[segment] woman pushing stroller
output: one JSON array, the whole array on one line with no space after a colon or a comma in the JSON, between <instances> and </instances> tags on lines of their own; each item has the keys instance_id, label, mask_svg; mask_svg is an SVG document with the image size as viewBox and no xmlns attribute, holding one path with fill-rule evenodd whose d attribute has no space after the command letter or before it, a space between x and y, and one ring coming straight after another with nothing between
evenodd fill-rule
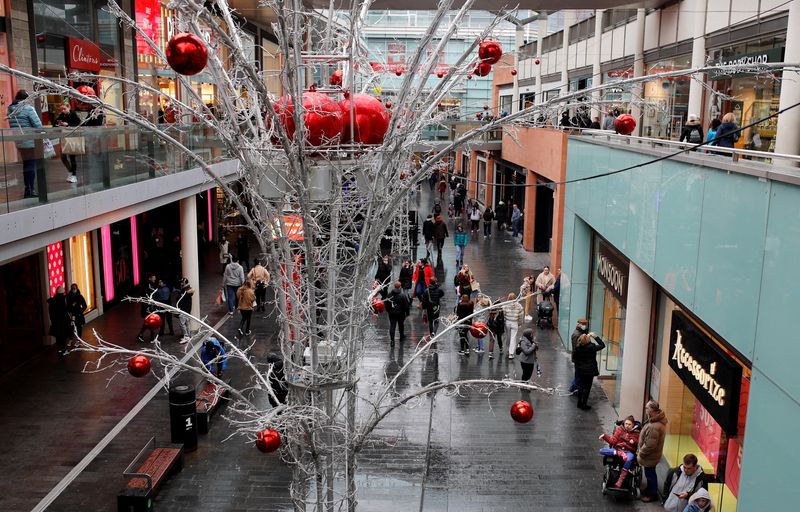
<instances>
[{"instance_id":1,"label":"woman pushing stroller","mask_svg":"<svg viewBox=\"0 0 800 512\"><path fill-rule=\"evenodd\" d=\"M612 435L606 434L600 434L599 439L608 443L611 447L599 449L600 454L606 456L619 456L624 462L617 481L612 487L621 488L630 471L632 465L636 457L635 453L637 448L640 432L641 424L635 420L634 416L629 416L621 422L617 422L617 426Z\"/></svg>"}]
</instances>

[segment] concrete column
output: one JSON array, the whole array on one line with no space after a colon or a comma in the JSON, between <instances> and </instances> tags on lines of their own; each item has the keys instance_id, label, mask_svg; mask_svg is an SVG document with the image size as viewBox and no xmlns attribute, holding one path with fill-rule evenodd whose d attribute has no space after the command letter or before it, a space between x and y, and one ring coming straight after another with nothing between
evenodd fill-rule
<instances>
[{"instance_id":1,"label":"concrete column","mask_svg":"<svg viewBox=\"0 0 800 512\"><path fill-rule=\"evenodd\" d=\"M575 10L565 10L563 34L563 60L561 64L561 82L560 95L563 96L569 92L569 77L568 73L569 69L569 45L570 27L575 21Z\"/></svg>"},{"instance_id":2,"label":"concrete column","mask_svg":"<svg viewBox=\"0 0 800 512\"><path fill-rule=\"evenodd\" d=\"M705 34L707 0L696 0L695 12L694 16L692 56L691 67L696 68L702 67L705 63L706 59ZM705 74L695 75L690 83L688 103L688 113L702 116L702 109L704 90L700 81L705 81ZM703 124L707 125L710 120L704 120Z\"/></svg>"},{"instance_id":3,"label":"concrete column","mask_svg":"<svg viewBox=\"0 0 800 512\"><path fill-rule=\"evenodd\" d=\"M776 153L796 155L800 154L800 116L800 106L781 114L778 118L775 148ZM800 1L796 0L789 5L788 27L795 27L787 31L784 62L791 63L800 62L800 32L796 28L800 26ZM781 91L779 108L783 109L800 102L800 83L798 83L796 72L783 72L784 79L781 83ZM781 159L780 163L786 165L797 165Z\"/></svg>"},{"instance_id":4,"label":"concrete column","mask_svg":"<svg viewBox=\"0 0 800 512\"><path fill-rule=\"evenodd\" d=\"M645 22L645 9L641 8L637 10L637 16L635 26L635 32L634 36L635 40L634 55L634 77L640 77L645 75L644 64L644 44ZM643 94L643 83L637 83L632 90L632 102L630 114L635 118L637 124L633 135L638 136L641 134L641 127L642 123L641 108L637 102L642 100Z\"/></svg>"},{"instance_id":5,"label":"concrete column","mask_svg":"<svg viewBox=\"0 0 800 512\"><path fill-rule=\"evenodd\" d=\"M182 275L188 279L191 286L195 291L193 298L191 314L197 317L200 317L200 299L201 295L199 265L199 259L197 229L196 198L194 195L181 200L180 204L181 224L181 235ZM189 326L193 329L196 326Z\"/></svg>"},{"instance_id":6,"label":"concrete column","mask_svg":"<svg viewBox=\"0 0 800 512\"><path fill-rule=\"evenodd\" d=\"M523 215L522 243L525 250L533 252L533 245L536 219L535 219L537 195L538 186L534 186L537 182L537 174L531 170L527 170L526 180L527 186L525 190L525 205L522 211Z\"/></svg>"},{"instance_id":7,"label":"concrete column","mask_svg":"<svg viewBox=\"0 0 800 512\"><path fill-rule=\"evenodd\" d=\"M520 55L521 49L524 43L524 27L521 25L517 25L515 31L515 43L514 64L514 68L517 72L517 74L513 76L513 87L512 98L511 113L519 112L520 108L519 81L520 73Z\"/></svg>"},{"instance_id":8,"label":"concrete column","mask_svg":"<svg viewBox=\"0 0 800 512\"><path fill-rule=\"evenodd\" d=\"M623 417L630 415L639 416L643 408L645 395L648 355L653 284L652 280L641 269L631 262L629 266L629 271L627 287L627 298L622 367L622 372L618 375L621 392L620 396L619 415Z\"/></svg>"},{"instance_id":9,"label":"concrete column","mask_svg":"<svg viewBox=\"0 0 800 512\"><path fill-rule=\"evenodd\" d=\"M592 87L596 87L600 86L602 82L601 65L602 33L602 21L604 10L595 10L595 42L592 57ZM602 124L602 115L603 111L600 107L600 101L601 95L599 90L592 92L592 101L591 118L598 117Z\"/></svg>"},{"instance_id":10,"label":"concrete column","mask_svg":"<svg viewBox=\"0 0 800 512\"><path fill-rule=\"evenodd\" d=\"M543 38L545 37L547 30L547 17L544 16L538 20L537 41L537 47L536 58L539 62L538 65L534 63L536 80L535 91L535 103L538 104L543 102L542 91L542 54Z\"/></svg>"}]
</instances>

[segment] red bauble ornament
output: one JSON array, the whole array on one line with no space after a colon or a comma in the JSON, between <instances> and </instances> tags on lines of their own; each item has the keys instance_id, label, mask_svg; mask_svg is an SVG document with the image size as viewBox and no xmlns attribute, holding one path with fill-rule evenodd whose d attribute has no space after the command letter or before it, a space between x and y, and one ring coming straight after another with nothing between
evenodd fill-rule
<instances>
[{"instance_id":1,"label":"red bauble ornament","mask_svg":"<svg viewBox=\"0 0 800 512\"><path fill-rule=\"evenodd\" d=\"M403 70L401 69L397 69L395 72L396 76L398 76L398 77L402 75L403 74Z\"/></svg>"},{"instance_id":2,"label":"red bauble ornament","mask_svg":"<svg viewBox=\"0 0 800 512\"><path fill-rule=\"evenodd\" d=\"M335 144L339 142L342 136L344 116L340 105L327 95L315 92L303 92L304 120L306 131L306 141L313 146L319 146L323 144ZM274 106L280 122L286 131L289 138L293 140L295 129L293 114L293 103L291 97L285 96L277 100Z\"/></svg>"},{"instance_id":3,"label":"red bauble ornament","mask_svg":"<svg viewBox=\"0 0 800 512\"><path fill-rule=\"evenodd\" d=\"M92 97L96 96L96 92L95 91L91 86L87 85L82 85L76 88L77 92L84 95L85 96L92 96Z\"/></svg>"},{"instance_id":4,"label":"red bauble ornament","mask_svg":"<svg viewBox=\"0 0 800 512\"><path fill-rule=\"evenodd\" d=\"M335 70L332 74L329 81L331 85L336 86L342 86L343 80L343 70Z\"/></svg>"},{"instance_id":5,"label":"red bauble ornament","mask_svg":"<svg viewBox=\"0 0 800 512\"><path fill-rule=\"evenodd\" d=\"M270 453L275 451L280 447L281 441L281 435L275 430L269 428L257 433L255 443L257 448L264 453Z\"/></svg>"},{"instance_id":6,"label":"red bauble ornament","mask_svg":"<svg viewBox=\"0 0 800 512\"><path fill-rule=\"evenodd\" d=\"M475 68L473 71L474 74L481 77L487 76L491 72L492 66L484 61L480 63L476 64Z\"/></svg>"},{"instance_id":7,"label":"red bauble ornament","mask_svg":"<svg viewBox=\"0 0 800 512\"><path fill-rule=\"evenodd\" d=\"M614 127L617 133L624 135L629 135L635 130L636 126L636 122L634 118L629 114L622 114L615 119L614 123Z\"/></svg>"},{"instance_id":8,"label":"red bauble ornament","mask_svg":"<svg viewBox=\"0 0 800 512\"><path fill-rule=\"evenodd\" d=\"M512 69L511 72L510 72L512 76L516 76L517 75L517 71L516 69Z\"/></svg>"},{"instance_id":9,"label":"red bauble ornament","mask_svg":"<svg viewBox=\"0 0 800 512\"><path fill-rule=\"evenodd\" d=\"M148 329L153 331L160 330L162 324L162 320L159 314L155 313L151 313L146 316L144 320L144 324Z\"/></svg>"},{"instance_id":10,"label":"red bauble ornament","mask_svg":"<svg viewBox=\"0 0 800 512\"><path fill-rule=\"evenodd\" d=\"M343 141L365 144L381 144L389 127L390 116L383 104L375 97L365 94L357 94L339 103L343 114ZM351 137L351 123L350 119L351 111L351 101L353 106L355 135Z\"/></svg>"},{"instance_id":11,"label":"red bauble ornament","mask_svg":"<svg viewBox=\"0 0 800 512\"><path fill-rule=\"evenodd\" d=\"M484 105L483 108L484 110L488 110L489 108L489 106L488 105Z\"/></svg>"},{"instance_id":12,"label":"red bauble ornament","mask_svg":"<svg viewBox=\"0 0 800 512\"><path fill-rule=\"evenodd\" d=\"M477 119L481 119L483 114L480 112L476 112L476 117Z\"/></svg>"},{"instance_id":13,"label":"red bauble ornament","mask_svg":"<svg viewBox=\"0 0 800 512\"><path fill-rule=\"evenodd\" d=\"M437 73L437 77L440 78L440 79L444 77L445 73L441 71L440 71Z\"/></svg>"},{"instance_id":14,"label":"red bauble ornament","mask_svg":"<svg viewBox=\"0 0 800 512\"><path fill-rule=\"evenodd\" d=\"M535 59L534 62L537 65L541 64L540 63L540 59Z\"/></svg>"},{"instance_id":15,"label":"red bauble ornament","mask_svg":"<svg viewBox=\"0 0 800 512\"><path fill-rule=\"evenodd\" d=\"M374 297L371 304L373 312L377 314L379 314L385 311L385 305L384 301L377 297Z\"/></svg>"},{"instance_id":16,"label":"red bauble ornament","mask_svg":"<svg viewBox=\"0 0 800 512\"><path fill-rule=\"evenodd\" d=\"M131 375L137 378L140 378L145 376L150 372L151 368L151 364L149 358L143 355L136 355L128 361L127 368L130 374Z\"/></svg>"},{"instance_id":17,"label":"red bauble ornament","mask_svg":"<svg viewBox=\"0 0 800 512\"><path fill-rule=\"evenodd\" d=\"M517 422L522 423L526 423L530 421L533 417L533 408L531 404L527 401L523 400L515 401L512 405L510 412L512 418Z\"/></svg>"},{"instance_id":18,"label":"red bauble ornament","mask_svg":"<svg viewBox=\"0 0 800 512\"><path fill-rule=\"evenodd\" d=\"M308 92L316 92L316 86L313 84L311 84L308 88Z\"/></svg>"},{"instance_id":19,"label":"red bauble ornament","mask_svg":"<svg viewBox=\"0 0 800 512\"><path fill-rule=\"evenodd\" d=\"M470 329L470 333L473 337L478 339L483 338L488 334L488 326L483 322L473 322Z\"/></svg>"},{"instance_id":20,"label":"red bauble ornament","mask_svg":"<svg viewBox=\"0 0 800 512\"><path fill-rule=\"evenodd\" d=\"M496 41L485 41L480 43L479 48L478 55L482 62L491 65L497 63L502 56L502 49L500 43Z\"/></svg>"},{"instance_id":21,"label":"red bauble ornament","mask_svg":"<svg viewBox=\"0 0 800 512\"><path fill-rule=\"evenodd\" d=\"M189 76L199 73L206 67L208 59L208 51L203 41L198 37L192 34L183 32L176 35L171 38L168 43L165 52L167 60L171 68L179 74Z\"/></svg>"},{"instance_id":22,"label":"red bauble ornament","mask_svg":"<svg viewBox=\"0 0 800 512\"><path fill-rule=\"evenodd\" d=\"M387 100L385 104L386 108L391 109L392 106L392 102Z\"/></svg>"},{"instance_id":23,"label":"red bauble ornament","mask_svg":"<svg viewBox=\"0 0 800 512\"><path fill-rule=\"evenodd\" d=\"M472 74L468 74L467 77L468 80L471 80L472 78Z\"/></svg>"}]
</instances>

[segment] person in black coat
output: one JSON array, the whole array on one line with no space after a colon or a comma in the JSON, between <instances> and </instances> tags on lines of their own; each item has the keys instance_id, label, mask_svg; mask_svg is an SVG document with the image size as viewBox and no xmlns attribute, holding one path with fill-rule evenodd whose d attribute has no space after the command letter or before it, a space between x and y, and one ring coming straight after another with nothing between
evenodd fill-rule
<instances>
[{"instance_id":1,"label":"person in black coat","mask_svg":"<svg viewBox=\"0 0 800 512\"><path fill-rule=\"evenodd\" d=\"M284 369L284 362L281 356L275 353L270 353L267 357L267 363L272 364L272 370L269 375L269 382L275 397L270 394L268 398L272 407L276 407L281 404L285 404L288 393L288 387L286 383L286 379Z\"/></svg>"},{"instance_id":2,"label":"person in black coat","mask_svg":"<svg viewBox=\"0 0 800 512\"><path fill-rule=\"evenodd\" d=\"M375 280L377 281L379 287L381 299L387 299L389 283L392 273L392 264L388 255L384 255L381 261L379 261L375 276Z\"/></svg>"},{"instance_id":3,"label":"person in black coat","mask_svg":"<svg viewBox=\"0 0 800 512\"><path fill-rule=\"evenodd\" d=\"M69 316L71 317L75 327L75 332L78 338L82 338L82 329L85 324L85 318L84 313L87 308L87 304L85 299L82 295L77 285L73 283L70 288L70 290L66 297L67 309Z\"/></svg>"},{"instance_id":4,"label":"person in black coat","mask_svg":"<svg viewBox=\"0 0 800 512\"><path fill-rule=\"evenodd\" d=\"M406 259L403 264L400 270L399 276L399 280L406 295L410 298L413 278L413 274L414 268L411 260Z\"/></svg>"},{"instance_id":5,"label":"person in black coat","mask_svg":"<svg viewBox=\"0 0 800 512\"><path fill-rule=\"evenodd\" d=\"M433 245L433 232L434 218L433 214L429 214L423 224L422 229L422 233L425 241L426 255L427 258L430 258Z\"/></svg>"},{"instance_id":6,"label":"person in black coat","mask_svg":"<svg viewBox=\"0 0 800 512\"><path fill-rule=\"evenodd\" d=\"M410 311L410 301L408 297L403 291L400 281L396 281L392 290L385 302L390 322L390 328L389 332L391 345L395 344L395 333L398 327L401 341L405 339L404 328L404 322Z\"/></svg>"},{"instance_id":7,"label":"person in black coat","mask_svg":"<svg viewBox=\"0 0 800 512\"><path fill-rule=\"evenodd\" d=\"M502 232L504 230L507 223L508 215L508 210L506 206L503 201L500 201L495 211L495 217L497 221L498 226L498 230Z\"/></svg>"},{"instance_id":8,"label":"person in black coat","mask_svg":"<svg viewBox=\"0 0 800 512\"><path fill-rule=\"evenodd\" d=\"M588 411L591 407L587 403L594 377L599 375L596 353L606 347L601 338L591 331L590 333L580 335L577 339L577 343L572 355L578 380L578 401L577 408Z\"/></svg>"},{"instance_id":9,"label":"person in black coat","mask_svg":"<svg viewBox=\"0 0 800 512\"><path fill-rule=\"evenodd\" d=\"M55 337L59 358L63 358L66 353L66 343L71 333L70 319L68 314L66 298L63 286L58 286L55 295L48 299L47 298L50 323L49 335Z\"/></svg>"},{"instance_id":10,"label":"person in black coat","mask_svg":"<svg viewBox=\"0 0 800 512\"><path fill-rule=\"evenodd\" d=\"M458 326L460 346L459 354L465 356L469 357L470 353L469 334L471 326L471 322L467 321ZM474 303L470 300L470 296L467 294L463 294L460 301L455 308L455 312L458 320L461 321L468 317L474 313Z\"/></svg>"},{"instance_id":11,"label":"person in black coat","mask_svg":"<svg viewBox=\"0 0 800 512\"><path fill-rule=\"evenodd\" d=\"M441 308L441 301L444 296L444 291L438 285L436 277L431 277L429 286L423 294L421 298L426 314L430 337L435 336L438 326Z\"/></svg>"}]
</instances>

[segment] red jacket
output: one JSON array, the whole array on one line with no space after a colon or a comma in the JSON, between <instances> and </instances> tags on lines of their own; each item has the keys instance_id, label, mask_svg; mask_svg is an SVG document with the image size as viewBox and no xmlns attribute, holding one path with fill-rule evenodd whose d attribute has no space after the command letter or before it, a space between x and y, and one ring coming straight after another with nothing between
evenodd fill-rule
<instances>
[{"instance_id":1,"label":"red jacket","mask_svg":"<svg viewBox=\"0 0 800 512\"><path fill-rule=\"evenodd\" d=\"M613 448L632 452L635 452L637 448L639 437L639 425L635 426L633 430L629 432L621 425L615 428L613 435L603 434L603 440L613 447Z\"/></svg>"},{"instance_id":2,"label":"red jacket","mask_svg":"<svg viewBox=\"0 0 800 512\"><path fill-rule=\"evenodd\" d=\"M425 265L423 271L426 287L430 286L430 280L434 275L434 271L430 265ZM416 284L418 280L419 272L421 265L420 263L417 263L414 269L414 273L412 279L412 289L416 289Z\"/></svg>"}]
</instances>

